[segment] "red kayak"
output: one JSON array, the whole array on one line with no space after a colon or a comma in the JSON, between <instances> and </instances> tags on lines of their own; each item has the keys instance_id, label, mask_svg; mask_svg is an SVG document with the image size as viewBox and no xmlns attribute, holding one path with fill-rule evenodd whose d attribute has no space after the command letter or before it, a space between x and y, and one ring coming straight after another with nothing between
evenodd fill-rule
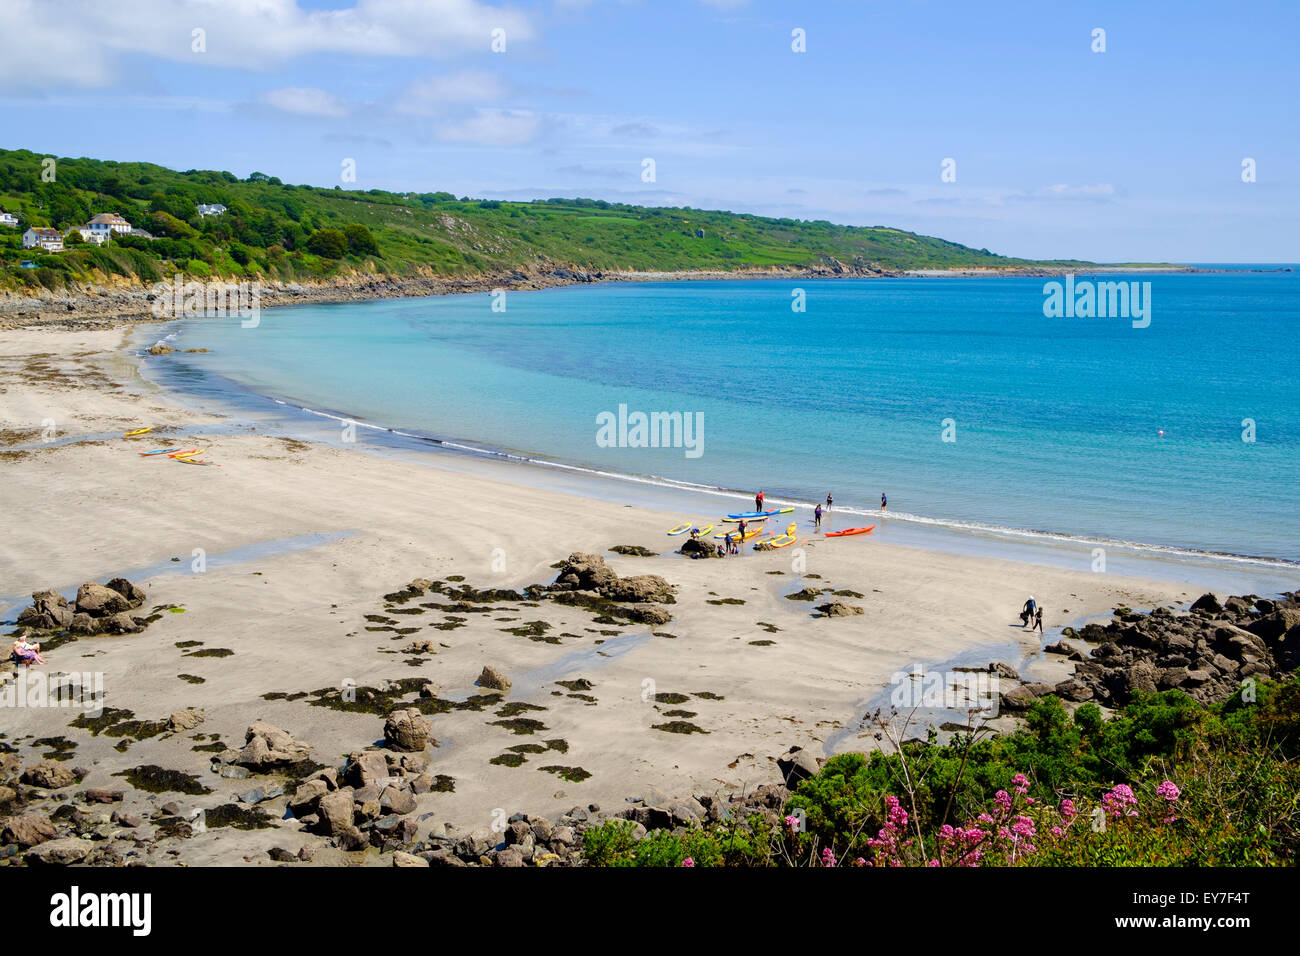
<instances>
[{"instance_id":1,"label":"red kayak","mask_svg":"<svg viewBox=\"0 0 1300 956\"><path fill-rule=\"evenodd\" d=\"M862 534L868 533L874 530L875 525L871 525L873 526L853 528L830 532L826 532L824 536L828 538L835 537Z\"/></svg>"}]
</instances>

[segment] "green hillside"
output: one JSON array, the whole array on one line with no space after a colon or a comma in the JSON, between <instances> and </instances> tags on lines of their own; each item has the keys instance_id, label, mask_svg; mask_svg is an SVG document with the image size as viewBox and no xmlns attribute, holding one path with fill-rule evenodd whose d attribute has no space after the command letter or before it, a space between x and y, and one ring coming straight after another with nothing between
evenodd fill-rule
<instances>
[{"instance_id":1,"label":"green hillside","mask_svg":"<svg viewBox=\"0 0 1300 956\"><path fill-rule=\"evenodd\" d=\"M227 172L192 170L181 173L148 163L119 163L82 158L57 160L54 182L42 179L44 156L25 150L0 150L0 208L20 218L18 229L0 228L0 285L11 288L39 284L55 290L71 282L102 282L114 276L151 283L176 271L199 277L215 275L305 282L343 274L471 276L574 269L608 271L733 270L827 265L832 258L850 269L889 272L920 268L1070 266L1077 263L1012 259L934 238L883 227L856 227L683 208L654 208L582 199L555 199L531 202L477 201L441 192L406 194L291 185L257 172L242 180ZM53 226L63 231L101 212L115 212L156 238L122 237L106 249L87 244L68 245L62 253L44 254L21 250L20 233L30 226ZM195 207L200 202L226 205L225 215L200 217ZM39 268L20 268L22 260L33 260Z\"/></svg>"}]
</instances>

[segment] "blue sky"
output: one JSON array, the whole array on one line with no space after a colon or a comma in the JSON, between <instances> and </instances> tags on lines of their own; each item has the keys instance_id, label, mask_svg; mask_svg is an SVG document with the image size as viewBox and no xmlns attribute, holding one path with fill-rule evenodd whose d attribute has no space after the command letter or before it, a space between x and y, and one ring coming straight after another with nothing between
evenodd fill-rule
<instances>
[{"instance_id":1,"label":"blue sky","mask_svg":"<svg viewBox=\"0 0 1300 956\"><path fill-rule=\"evenodd\" d=\"M544 0L506 5L448 0L0 0L7 26L0 42L0 145L43 152L277 175L286 181L334 185L347 158L356 162L357 186L513 199L579 195L649 204L678 204L910 229L1010 255L1119 261L1300 262L1300 138L1295 107L1300 17L1294 2L1089 4L844 0L786 4L761 0ZM1244 158L1256 160L1257 181L1241 182ZM941 163L956 160L956 182L941 182ZM642 160L655 159L656 182L642 182ZM806 31L806 53L790 49L795 28ZM1106 52L1092 52L1094 28L1105 29ZM496 28L505 30L505 53L490 49ZM204 50L193 50L195 28L204 30Z\"/></svg>"}]
</instances>

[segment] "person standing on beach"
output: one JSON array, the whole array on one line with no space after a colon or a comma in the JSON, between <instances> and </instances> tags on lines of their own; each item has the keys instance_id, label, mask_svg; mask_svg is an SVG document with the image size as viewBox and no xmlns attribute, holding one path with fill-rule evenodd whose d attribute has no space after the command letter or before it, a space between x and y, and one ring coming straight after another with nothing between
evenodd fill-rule
<instances>
[{"instance_id":1,"label":"person standing on beach","mask_svg":"<svg viewBox=\"0 0 1300 956\"><path fill-rule=\"evenodd\" d=\"M1040 634L1040 637L1043 636L1043 609L1039 606L1035 612L1035 625Z\"/></svg>"},{"instance_id":2,"label":"person standing on beach","mask_svg":"<svg viewBox=\"0 0 1300 956\"><path fill-rule=\"evenodd\" d=\"M826 508L828 512L831 508L833 503L833 498L831 493L828 493L826 497Z\"/></svg>"},{"instance_id":3,"label":"person standing on beach","mask_svg":"<svg viewBox=\"0 0 1300 956\"><path fill-rule=\"evenodd\" d=\"M731 553L732 545L732 537L731 532L727 532L725 536L725 543L726 553L729 554Z\"/></svg>"},{"instance_id":4,"label":"person standing on beach","mask_svg":"<svg viewBox=\"0 0 1300 956\"><path fill-rule=\"evenodd\" d=\"M883 512L887 510L887 499L886 495L882 490L881 499L881 511Z\"/></svg>"},{"instance_id":5,"label":"person standing on beach","mask_svg":"<svg viewBox=\"0 0 1300 956\"><path fill-rule=\"evenodd\" d=\"M814 512L815 526L815 530L820 530L822 515L822 508L820 504L817 504Z\"/></svg>"},{"instance_id":6,"label":"person standing on beach","mask_svg":"<svg viewBox=\"0 0 1300 956\"><path fill-rule=\"evenodd\" d=\"M763 511L764 494L761 490L756 494L755 501L755 510L759 512Z\"/></svg>"}]
</instances>

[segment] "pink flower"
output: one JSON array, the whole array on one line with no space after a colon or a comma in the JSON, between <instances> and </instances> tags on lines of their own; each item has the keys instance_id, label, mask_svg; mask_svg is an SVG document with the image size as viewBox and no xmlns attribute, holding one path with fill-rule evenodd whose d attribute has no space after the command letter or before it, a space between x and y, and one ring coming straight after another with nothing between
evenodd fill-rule
<instances>
[{"instance_id":1,"label":"pink flower","mask_svg":"<svg viewBox=\"0 0 1300 956\"><path fill-rule=\"evenodd\" d=\"M1009 811L1012 806L1012 799L1008 793L1004 790L998 790L995 795L994 799L999 808L1005 811Z\"/></svg>"},{"instance_id":2,"label":"pink flower","mask_svg":"<svg viewBox=\"0 0 1300 956\"><path fill-rule=\"evenodd\" d=\"M1172 781L1166 780L1156 788L1156 794L1171 803L1177 802L1180 796L1181 791Z\"/></svg>"},{"instance_id":3,"label":"pink flower","mask_svg":"<svg viewBox=\"0 0 1300 956\"><path fill-rule=\"evenodd\" d=\"M1138 816L1136 809L1129 809L1137 806L1137 800L1129 786L1125 784L1118 784L1109 792L1103 795L1102 804L1107 814L1115 819L1124 816Z\"/></svg>"},{"instance_id":4,"label":"pink flower","mask_svg":"<svg viewBox=\"0 0 1300 956\"><path fill-rule=\"evenodd\" d=\"M686 867L693 868L695 864L693 858L689 857L684 858L680 865L682 867Z\"/></svg>"},{"instance_id":5,"label":"pink flower","mask_svg":"<svg viewBox=\"0 0 1300 956\"><path fill-rule=\"evenodd\" d=\"M1060 815L1064 823L1068 825L1072 822L1077 815L1077 811L1071 799L1067 798L1061 801L1060 810Z\"/></svg>"},{"instance_id":6,"label":"pink flower","mask_svg":"<svg viewBox=\"0 0 1300 956\"><path fill-rule=\"evenodd\" d=\"M828 847L823 849L822 854L822 865L828 867L835 867L837 864L836 858L831 848Z\"/></svg>"},{"instance_id":7,"label":"pink flower","mask_svg":"<svg viewBox=\"0 0 1300 956\"><path fill-rule=\"evenodd\" d=\"M1018 773L1013 776L1012 781L1013 785L1018 793L1023 794L1027 793L1029 780L1023 773Z\"/></svg>"},{"instance_id":8,"label":"pink flower","mask_svg":"<svg viewBox=\"0 0 1300 956\"><path fill-rule=\"evenodd\" d=\"M794 815L785 816L785 823L789 826L791 830L797 832L800 828L800 818Z\"/></svg>"}]
</instances>

